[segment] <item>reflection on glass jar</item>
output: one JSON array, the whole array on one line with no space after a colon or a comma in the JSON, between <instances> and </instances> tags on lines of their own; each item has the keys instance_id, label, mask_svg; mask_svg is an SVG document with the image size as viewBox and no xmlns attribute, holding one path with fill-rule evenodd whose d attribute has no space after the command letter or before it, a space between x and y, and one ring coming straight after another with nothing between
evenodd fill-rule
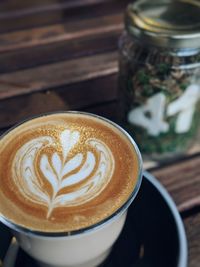
<instances>
[{"instance_id":1,"label":"reflection on glass jar","mask_svg":"<svg viewBox=\"0 0 200 267\"><path fill-rule=\"evenodd\" d=\"M158 4L159 0L152 3L147 3L150 1L140 1L128 6L126 14L126 30L120 38L120 93L123 106L123 123L135 139L144 155L160 160L184 153L190 148L199 131L200 119L200 20L199 14L200 10L200 6L194 6L196 3L177 1L165 1L165 4ZM172 13L181 11L182 9L182 15L176 16Z\"/></svg>"}]
</instances>

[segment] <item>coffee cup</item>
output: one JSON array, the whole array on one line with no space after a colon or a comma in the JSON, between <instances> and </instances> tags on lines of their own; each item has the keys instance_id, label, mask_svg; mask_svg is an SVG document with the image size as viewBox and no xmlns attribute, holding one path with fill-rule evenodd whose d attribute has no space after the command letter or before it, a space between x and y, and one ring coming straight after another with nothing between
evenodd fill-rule
<instances>
[{"instance_id":1,"label":"coffee cup","mask_svg":"<svg viewBox=\"0 0 200 267\"><path fill-rule=\"evenodd\" d=\"M0 140L0 221L9 227L15 235L20 246L42 266L85 267L92 267L97 266L103 262L109 254L124 225L128 208L138 193L142 178L142 159L137 146L129 134L116 124L107 119L93 114L71 111L41 115L26 121L16 126L3 135Z\"/></svg>"}]
</instances>

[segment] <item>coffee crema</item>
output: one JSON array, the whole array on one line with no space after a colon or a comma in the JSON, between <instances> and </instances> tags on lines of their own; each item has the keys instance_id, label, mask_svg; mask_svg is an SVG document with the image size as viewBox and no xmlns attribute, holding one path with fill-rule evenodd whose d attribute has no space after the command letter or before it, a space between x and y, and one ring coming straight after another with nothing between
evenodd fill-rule
<instances>
[{"instance_id":1,"label":"coffee crema","mask_svg":"<svg viewBox=\"0 0 200 267\"><path fill-rule=\"evenodd\" d=\"M111 215L125 203L136 186L139 171L137 155L132 143L124 133L110 123L97 117L85 114L68 112L47 115L32 119L22 124L13 129L1 138L0 143L0 214L9 221L26 228L37 231L52 232L58 232L78 230L97 223Z\"/></svg>"}]
</instances>

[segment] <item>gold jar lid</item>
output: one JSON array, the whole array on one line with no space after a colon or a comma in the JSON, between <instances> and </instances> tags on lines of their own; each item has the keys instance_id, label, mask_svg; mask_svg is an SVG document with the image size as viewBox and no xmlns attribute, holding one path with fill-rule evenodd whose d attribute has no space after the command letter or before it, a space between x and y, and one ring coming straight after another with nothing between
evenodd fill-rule
<instances>
[{"instance_id":1,"label":"gold jar lid","mask_svg":"<svg viewBox=\"0 0 200 267\"><path fill-rule=\"evenodd\" d=\"M200 0L139 0L128 6L125 16L125 22L126 28L130 34L135 36L141 40L148 43L155 45L164 47L177 48L200 48Z\"/></svg>"}]
</instances>

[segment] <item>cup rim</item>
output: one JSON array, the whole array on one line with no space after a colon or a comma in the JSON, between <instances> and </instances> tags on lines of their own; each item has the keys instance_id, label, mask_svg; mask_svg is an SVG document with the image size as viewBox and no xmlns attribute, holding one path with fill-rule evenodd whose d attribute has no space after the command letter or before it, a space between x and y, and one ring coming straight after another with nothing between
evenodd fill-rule
<instances>
[{"instance_id":1,"label":"cup rim","mask_svg":"<svg viewBox=\"0 0 200 267\"><path fill-rule=\"evenodd\" d=\"M136 156L138 161L138 175L136 184L133 191L129 196L126 202L121 206L112 214L100 221L87 227L75 230L69 231L48 232L31 229L27 228L29 227L22 226L11 221L1 214L0 215L0 221L8 227L15 231L29 235L35 236L46 237L57 237L76 236L82 234L88 233L98 229L113 221L125 212L128 208L135 198L140 188L142 182L143 172L143 163L141 154L139 149L136 143L129 133L125 130L119 125L111 120L99 115L87 112L70 110L68 111L61 111L49 112L29 117L16 124L8 130L3 133L0 137L0 140L14 129L27 122L34 119L46 116L60 114L79 114L99 119L100 120L112 125L115 128L121 132L129 141L132 145L135 151Z\"/></svg>"}]
</instances>

